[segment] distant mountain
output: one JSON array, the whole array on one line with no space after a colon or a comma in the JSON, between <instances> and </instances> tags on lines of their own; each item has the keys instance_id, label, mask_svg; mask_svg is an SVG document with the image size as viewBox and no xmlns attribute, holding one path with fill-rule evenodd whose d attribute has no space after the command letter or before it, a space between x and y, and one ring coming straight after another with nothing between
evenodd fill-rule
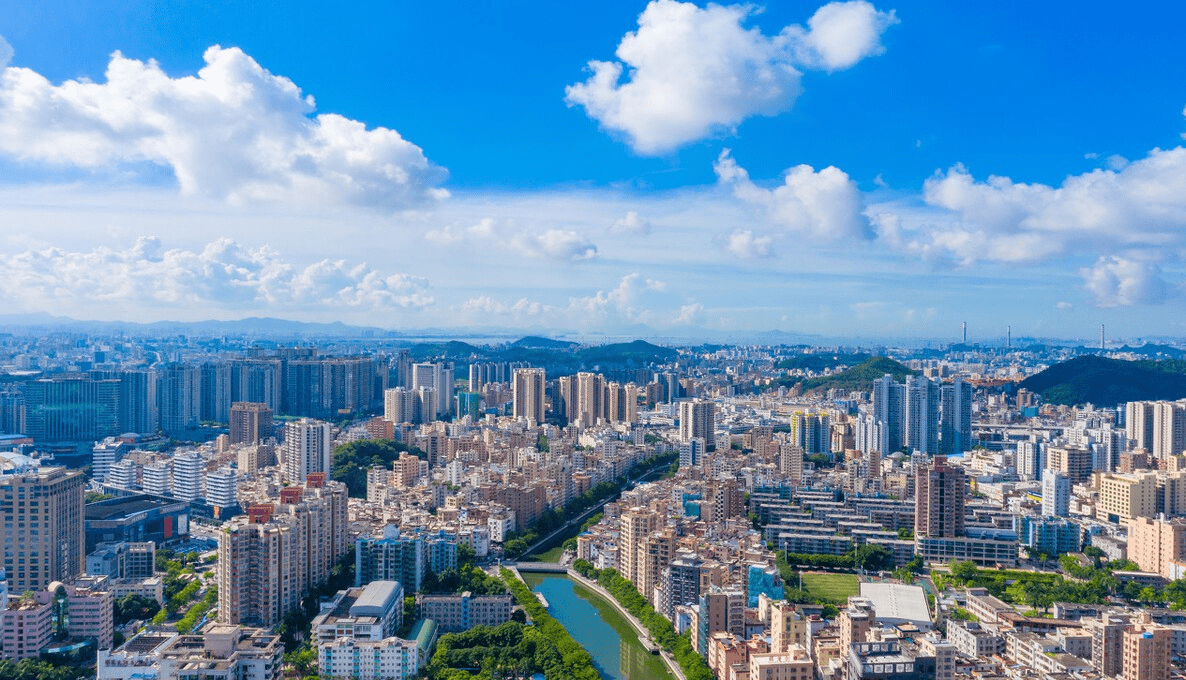
<instances>
[{"instance_id":1,"label":"distant mountain","mask_svg":"<svg viewBox=\"0 0 1186 680\"><path fill-rule=\"evenodd\" d=\"M578 351L578 355L582 361L588 364L601 363L632 363L638 365L652 363L664 363L675 359L680 354L677 350L666 347L661 347L642 340L638 340L628 343L620 343L589 347Z\"/></svg>"},{"instance_id":2,"label":"distant mountain","mask_svg":"<svg viewBox=\"0 0 1186 680\"><path fill-rule=\"evenodd\" d=\"M236 320L168 321L145 323L118 321L91 321L41 314L0 315L0 332L48 330L100 334L124 334L151 337L162 337L179 335L196 336L226 336L255 337L279 340L310 337L401 337L399 332L381 328L352 326L340 322L322 323L263 317L250 317Z\"/></svg>"},{"instance_id":3,"label":"distant mountain","mask_svg":"<svg viewBox=\"0 0 1186 680\"><path fill-rule=\"evenodd\" d=\"M1137 354L1153 358L1164 358L1181 359L1186 358L1186 350L1168 345L1154 344L1150 343L1137 347L1131 347L1127 345L1109 351Z\"/></svg>"},{"instance_id":4,"label":"distant mountain","mask_svg":"<svg viewBox=\"0 0 1186 680\"><path fill-rule=\"evenodd\" d=\"M510 347L532 349L547 349L562 350L571 349L580 345L576 342L559 340L536 336L526 336L510 344Z\"/></svg>"},{"instance_id":5,"label":"distant mountain","mask_svg":"<svg viewBox=\"0 0 1186 680\"><path fill-rule=\"evenodd\" d=\"M1071 405L1090 403L1099 406L1110 406L1129 401L1152 400L1173 400L1186 397L1186 361L1169 360L1161 361L1125 361L1090 355L1085 355L1057 364L1022 381L1018 386L1039 394L1048 403Z\"/></svg>"},{"instance_id":6,"label":"distant mountain","mask_svg":"<svg viewBox=\"0 0 1186 680\"><path fill-rule=\"evenodd\" d=\"M453 340L453 341L414 344L409 349L409 353L412 359L418 361L433 359L469 360L474 357L483 358L491 355L491 350L486 347L480 347L465 342Z\"/></svg>"},{"instance_id":7,"label":"distant mountain","mask_svg":"<svg viewBox=\"0 0 1186 680\"><path fill-rule=\"evenodd\" d=\"M908 376L920 374L898 362L885 356L876 356L868 359L844 371L828 376L809 379L802 382L804 390L826 390L834 388L851 391L871 391L873 381L887 374L893 376L895 380L902 381Z\"/></svg>"}]
</instances>

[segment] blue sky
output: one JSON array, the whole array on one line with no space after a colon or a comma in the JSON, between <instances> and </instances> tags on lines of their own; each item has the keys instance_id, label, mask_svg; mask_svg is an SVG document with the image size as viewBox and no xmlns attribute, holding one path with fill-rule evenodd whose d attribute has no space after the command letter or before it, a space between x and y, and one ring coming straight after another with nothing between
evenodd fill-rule
<instances>
[{"instance_id":1,"label":"blue sky","mask_svg":"<svg viewBox=\"0 0 1186 680\"><path fill-rule=\"evenodd\" d=\"M1091 337L1104 322L1119 336L1182 335L1183 255L1186 251L1186 65L1177 46L1186 8L1168 2L1124 7L1091 3L780 2L748 6L664 2L352 3L128 2L117 13L106 3L9 2L0 7L0 33L13 49L0 86L0 263L9 273L0 312L46 311L83 318L186 319L267 315L399 327L507 327L577 332L694 334L699 330L782 330L826 335L952 337L967 316L988 337L1000 334Z\"/></svg>"}]
</instances>

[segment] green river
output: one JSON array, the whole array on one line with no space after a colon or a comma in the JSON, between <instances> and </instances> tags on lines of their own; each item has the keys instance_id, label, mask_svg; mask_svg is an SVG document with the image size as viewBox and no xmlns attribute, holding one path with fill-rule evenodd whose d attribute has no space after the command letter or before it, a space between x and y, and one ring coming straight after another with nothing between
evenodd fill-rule
<instances>
[{"instance_id":1,"label":"green river","mask_svg":"<svg viewBox=\"0 0 1186 680\"><path fill-rule=\"evenodd\" d=\"M591 655L598 671L605 680L648 680L652 678L672 678L659 656L650 654L640 642L633 628L614 607L600 596L562 574L523 572L526 584L535 592L541 593L549 604L548 610Z\"/></svg>"}]
</instances>

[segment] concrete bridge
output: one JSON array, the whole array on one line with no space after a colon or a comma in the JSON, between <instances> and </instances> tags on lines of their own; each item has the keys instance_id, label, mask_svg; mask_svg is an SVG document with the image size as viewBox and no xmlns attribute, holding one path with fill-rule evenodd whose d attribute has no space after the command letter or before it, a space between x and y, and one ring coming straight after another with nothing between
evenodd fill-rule
<instances>
[{"instance_id":1,"label":"concrete bridge","mask_svg":"<svg viewBox=\"0 0 1186 680\"><path fill-rule=\"evenodd\" d=\"M546 562L520 562L516 563L503 563L509 568L514 568L521 572L538 572L567 573L569 566L558 563Z\"/></svg>"}]
</instances>

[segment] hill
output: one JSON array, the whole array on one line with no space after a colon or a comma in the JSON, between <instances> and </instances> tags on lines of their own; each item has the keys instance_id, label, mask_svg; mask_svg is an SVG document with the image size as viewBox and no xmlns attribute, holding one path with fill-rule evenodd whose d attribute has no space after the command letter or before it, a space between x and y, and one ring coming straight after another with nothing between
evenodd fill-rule
<instances>
[{"instance_id":1,"label":"hill","mask_svg":"<svg viewBox=\"0 0 1186 680\"><path fill-rule=\"evenodd\" d=\"M569 350L579 345L575 342L557 340L536 336L528 336L515 341L509 345L513 348L542 349Z\"/></svg>"},{"instance_id":2,"label":"hill","mask_svg":"<svg viewBox=\"0 0 1186 680\"><path fill-rule=\"evenodd\" d=\"M606 362L611 363L627 363L636 364L665 363L678 357L678 351L670 348L658 346L642 340L637 340L632 342L612 344L591 347L580 350L578 354L581 360L589 364Z\"/></svg>"},{"instance_id":3,"label":"hill","mask_svg":"<svg viewBox=\"0 0 1186 680\"><path fill-rule=\"evenodd\" d=\"M776 367L780 369L793 370L797 369L801 370L817 372L841 366L854 366L870 358L869 354L861 353L851 354L819 352L792 356L781 360Z\"/></svg>"},{"instance_id":4,"label":"hill","mask_svg":"<svg viewBox=\"0 0 1186 680\"><path fill-rule=\"evenodd\" d=\"M1186 397L1186 361L1126 361L1088 355L1078 357L1055 365L1022 381L1018 386L1036 392L1048 403L1071 405L1090 403L1099 406L1110 406L1129 401L1152 400L1173 400Z\"/></svg>"},{"instance_id":5,"label":"hill","mask_svg":"<svg viewBox=\"0 0 1186 680\"><path fill-rule=\"evenodd\" d=\"M803 390L825 390L832 389L869 391L872 387L873 381L889 374L899 381L904 380L907 376L920 374L919 373L888 357L878 356L872 357L849 369L835 374L803 381Z\"/></svg>"}]
</instances>

